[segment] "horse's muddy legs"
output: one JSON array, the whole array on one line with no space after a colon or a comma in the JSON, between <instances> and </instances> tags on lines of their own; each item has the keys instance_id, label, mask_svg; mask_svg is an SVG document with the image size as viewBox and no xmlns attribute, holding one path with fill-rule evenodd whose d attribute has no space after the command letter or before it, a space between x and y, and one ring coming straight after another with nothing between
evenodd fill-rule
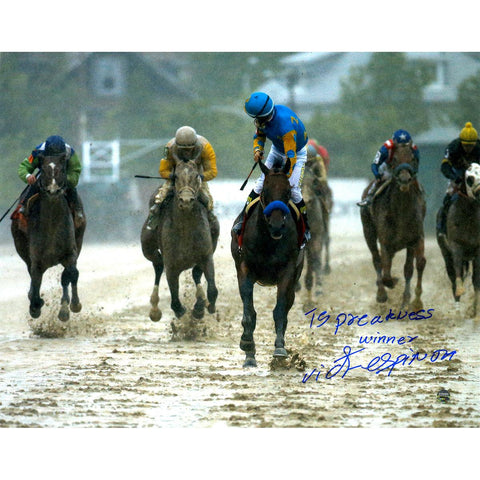
<instances>
[{"instance_id":1,"label":"horse's muddy legs","mask_svg":"<svg viewBox=\"0 0 480 480\"><path fill-rule=\"evenodd\" d=\"M159 296L158 292L160 279L163 272L163 262L157 262L152 262L155 274L154 287L151 295L150 300L151 307L149 316L152 321L156 322L160 320L162 316L162 311L158 308L159 300Z\"/></svg>"},{"instance_id":2,"label":"horse's muddy legs","mask_svg":"<svg viewBox=\"0 0 480 480\"><path fill-rule=\"evenodd\" d=\"M256 349L253 335L256 325L256 313L253 302L253 288L254 284L246 277L240 284L240 293L243 304L243 312L242 325L244 330L240 342L240 348L246 353L245 361L242 367L256 367L257 365L255 358Z\"/></svg>"},{"instance_id":3,"label":"horse's muddy legs","mask_svg":"<svg viewBox=\"0 0 480 480\"><path fill-rule=\"evenodd\" d=\"M69 307L72 312L77 313L81 311L82 306L79 300L77 288L77 285L79 274L78 270L74 264L64 267L61 278L61 283L63 292L61 300L61 307L57 317L62 321L66 321L69 320ZM72 298L70 303L69 290L69 285L72 284Z\"/></svg>"},{"instance_id":4,"label":"horse's muddy legs","mask_svg":"<svg viewBox=\"0 0 480 480\"><path fill-rule=\"evenodd\" d=\"M30 271L31 279L31 283L29 292L28 297L30 300L30 304L29 311L32 318L38 318L41 314L41 309L44 304L44 300L40 296L40 288L42 280L43 274L44 273L40 266L36 264L32 264Z\"/></svg>"}]
</instances>

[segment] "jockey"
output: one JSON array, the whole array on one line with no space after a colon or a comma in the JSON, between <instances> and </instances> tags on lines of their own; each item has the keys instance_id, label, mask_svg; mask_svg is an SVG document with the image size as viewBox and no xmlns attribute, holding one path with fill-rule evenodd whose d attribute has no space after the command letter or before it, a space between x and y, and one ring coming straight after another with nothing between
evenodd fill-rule
<instances>
[{"instance_id":1,"label":"jockey","mask_svg":"<svg viewBox=\"0 0 480 480\"><path fill-rule=\"evenodd\" d=\"M315 176L319 183L315 182L318 186L317 194L324 195L328 195L327 188L327 171L325 163L323 157L321 156L313 145L309 143L307 146L307 163L310 167L312 172Z\"/></svg>"},{"instance_id":2,"label":"jockey","mask_svg":"<svg viewBox=\"0 0 480 480\"><path fill-rule=\"evenodd\" d=\"M82 167L78 157L74 149L63 140L62 136L54 135L47 138L45 142L35 147L30 156L24 159L20 164L18 170L18 174L21 180L29 185L25 193L21 198L18 213L24 223L25 208L24 206L26 201L39 191L37 180L37 175L34 175L34 171L39 167L39 155L52 156L66 154L67 162L67 187L65 194L68 203L74 215L75 224L81 223L84 217L82 208L77 195L76 187L78 183Z\"/></svg>"},{"instance_id":3,"label":"jockey","mask_svg":"<svg viewBox=\"0 0 480 480\"><path fill-rule=\"evenodd\" d=\"M159 169L160 176L167 181L160 187L155 199L154 204L150 209L150 214L148 219L146 229L153 230L158 226L158 216L163 202L173 188L173 183L172 179L176 163L180 161L194 161L200 158L200 168L199 172L202 177L201 193L200 197L205 204L210 215L213 215L213 200L208 187L207 182L217 176L216 156L213 147L205 137L198 135L192 127L188 126L182 126L176 132L175 137L170 140L165 147L164 155L160 162Z\"/></svg>"},{"instance_id":4,"label":"jockey","mask_svg":"<svg viewBox=\"0 0 480 480\"><path fill-rule=\"evenodd\" d=\"M441 172L446 178L450 180L443 202L443 206L439 210L437 218L437 228L439 235L446 235L446 217L453 195L464 181L465 171L472 163L480 163L480 143L477 132L471 122L467 122L461 131L459 137L450 142L445 150L444 157L441 164Z\"/></svg>"},{"instance_id":5,"label":"jockey","mask_svg":"<svg viewBox=\"0 0 480 480\"><path fill-rule=\"evenodd\" d=\"M376 180L370 188L365 199L357 203L358 206L362 207L370 205L378 188L383 181L391 177L392 173L390 167L395 151L400 148L410 148L413 154L415 161L415 173L417 173L420 159L419 151L417 147L413 142L410 134L405 130L399 129L394 132L392 138L386 141L377 152L373 162L371 168Z\"/></svg>"},{"instance_id":6,"label":"jockey","mask_svg":"<svg viewBox=\"0 0 480 480\"><path fill-rule=\"evenodd\" d=\"M330 159L329 154L326 148L318 143L319 142L314 139L309 139L308 141L308 145L310 145L314 147L316 151L321 157L323 161L326 170L326 174L328 174L329 167L330 163Z\"/></svg>"},{"instance_id":7,"label":"jockey","mask_svg":"<svg viewBox=\"0 0 480 480\"><path fill-rule=\"evenodd\" d=\"M254 119L256 131L253 137L253 148L254 160L257 164L263 158L266 139L271 141L272 145L264 165L271 169L274 164L284 165L288 158L291 162L290 170L287 175L292 188L291 193L293 202L302 214L305 225L305 242L311 238L306 209L301 190L304 169L307 158L307 146L308 137L303 123L291 109L282 105L275 105L273 101L265 92L255 92L246 100L244 108L247 114ZM240 234L247 205L261 194L265 177L262 173L248 197L239 222L233 226L232 231L238 235Z\"/></svg>"}]
</instances>

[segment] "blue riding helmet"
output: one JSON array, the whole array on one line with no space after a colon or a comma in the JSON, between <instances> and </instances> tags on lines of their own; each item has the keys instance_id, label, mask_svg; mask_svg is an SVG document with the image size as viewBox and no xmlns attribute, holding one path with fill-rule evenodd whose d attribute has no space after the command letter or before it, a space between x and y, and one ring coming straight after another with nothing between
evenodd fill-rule
<instances>
[{"instance_id":1,"label":"blue riding helmet","mask_svg":"<svg viewBox=\"0 0 480 480\"><path fill-rule=\"evenodd\" d=\"M412 139L410 133L405 130L400 129L396 131L395 131L392 138L395 143L407 143L411 141Z\"/></svg>"},{"instance_id":2,"label":"blue riding helmet","mask_svg":"<svg viewBox=\"0 0 480 480\"><path fill-rule=\"evenodd\" d=\"M66 152L66 147L65 142L62 137L57 135L54 135L47 138L45 142L45 146L44 151L45 155L56 155L61 154Z\"/></svg>"},{"instance_id":3,"label":"blue riding helmet","mask_svg":"<svg viewBox=\"0 0 480 480\"><path fill-rule=\"evenodd\" d=\"M261 92L253 92L250 96L245 103L245 110L248 115L254 118L261 118L269 116L273 111L274 107L274 103L272 99L265 93Z\"/></svg>"}]
</instances>

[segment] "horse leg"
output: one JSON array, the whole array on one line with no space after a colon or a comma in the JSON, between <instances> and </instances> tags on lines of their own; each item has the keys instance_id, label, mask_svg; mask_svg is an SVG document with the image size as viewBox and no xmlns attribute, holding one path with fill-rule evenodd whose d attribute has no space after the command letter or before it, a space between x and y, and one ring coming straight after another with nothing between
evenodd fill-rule
<instances>
[{"instance_id":1,"label":"horse leg","mask_svg":"<svg viewBox=\"0 0 480 480\"><path fill-rule=\"evenodd\" d=\"M421 297L423 291L422 286L423 273L426 265L426 258L424 252L424 239L422 238L419 242L414 250L414 254L417 273L417 282L415 290L415 297L414 301L412 305L414 309L419 310L423 308L423 303Z\"/></svg>"},{"instance_id":2,"label":"horse leg","mask_svg":"<svg viewBox=\"0 0 480 480\"><path fill-rule=\"evenodd\" d=\"M44 271L40 265L36 262L32 262L30 269L31 281L30 288L28 296L30 300L30 314L32 318L38 318L41 313L41 309L44 304L44 300L40 296L40 289L42 281Z\"/></svg>"},{"instance_id":3,"label":"horse leg","mask_svg":"<svg viewBox=\"0 0 480 480\"><path fill-rule=\"evenodd\" d=\"M392 277L391 272L392 265L394 253L389 250L386 246L382 245L381 251L382 265L382 282L385 287L392 289L394 288L398 281L398 278Z\"/></svg>"},{"instance_id":4,"label":"horse leg","mask_svg":"<svg viewBox=\"0 0 480 480\"><path fill-rule=\"evenodd\" d=\"M452 246L453 260L453 266L455 274L455 293L454 291L455 298L459 300L461 296L465 293L465 288L463 282L463 253L461 249L457 246Z\"/></svg>"},{"instance_id":5,"label":"horse leg","mask_svg":"<svg viewBox=\"0 0 480 480\"><path fill-rule=\"evenodd\" d=\"M378 303L385 303L388 298L382 279L382 259L379 252L377 242L378 239L375 226L367 209L362 208L360 213L361 217L363 231L366 242L372 256L372 261L376 274L376 278L377 292L376 299Z\"/></svg>"},{"instance_id":6,"label":"horse leg","mask_svg":"<svg viewBox=\"0 0 480 480\"><path fill-rule=\"evenodd\" d=\"M293 304L295 296L293 285L289 279L285 280L282 279L277 286L277 301L273 313L276 334L274 356L284 358L288 356L285 346L285 336L288 320L288 312Z\"/></svg>"},{"instance_id":7,"label":"horse leg","mask_svg":"<svg viewBox=\"0 0 480 480\"><path fill-rule=\"evenodd\" d=\"M413 274L414 265L413 264L414 256L413 254L414 252L412 247L407 247L406 252L406 257L404 265L404 273L405 285L403 294L402 303L400 308L402 309L407 308L410 302L411 294L410 287Z\"/></svg>"},{"instance_id":8,"label":"horse leg","mask_svg":"<svg viewBox=\"0 0 480 480\"><path fill-rule=\"evenodd\" d=\"M180 272L173 270L171 267L166 269L166 274L171 296L171 308L174 312L176 317L180 318L186 313L186 309L181 302L179 296L179 276Z\"/></svg>"},{"instance_id":9,"label":"horse leg","mask_svg":"<svg viewBox=\"0 0 480 480\"><path fill-rule=\"evenodd\" d=\"M215 272L213 258L211 255L207 262L205 267L204 272L207 282L207 292L208 306L207 308L209 313L211 314L215 313L216 309L215 304L216 306L216 300L218 296L218 290L216 286L215 279Z\"/></svg>"},{"instance_id":10,"label":"horse leg","mask_svg":"<svg viewBox=\"0 0 480 480\"><path fill-rule=\"evenodd\" d=\"M154 286L152 293L150 297L150 303L151 307L149 315L150 319L154 322L156 322L160 320L162 316L162 311L158 308L159 300L159 285L162 273L163 273L163 260L160 254L157 251L158 255L152 262L153 267L155 273Z\"/></svg>"},{"instance_id":11,"label":"horse leg","mask_svg":"<svg viewBox=\"0 0 480 480\"><path fill-rule=\"evenodd\" d=\"M472 314L474 318L478 318L480 316L480 312L478 307L478 303L480 298L480 256L478 251L474 259L472 263L473 263L472 281L474 289L473 311Z\"/></svg>"},{"instance_id":12,"label":"horse leg","mask_svg":"<svg viewBox=\"0 0 480 480\"><path fill-rule=\"evenodd\" d=\"M253 334L256 327L256 313L253 302L253 290L254 284L245 273L245 275L238 274L239 290L243 305L243 314L242 323L243 331L240 342L240 349L244 351L246 355L243 367L256 367L257 365L255 358L256 349Z\"/></svg>"},{"instance_id":13,"label":"horse leg","mask_svg":"<svg viewBox=\"0 0 480 480\"><path fill-rule=\"evenodd\" d=\"M73 285L77 283L79 274L75 265L65 265L61 277L62 292L61 305L58 315L59 320L64 321L69 321L69 309L70 302L69 289L69 285L72 284L72 304L70 307L73 311L81 311L81 305L78 298L78 294L76 288L74 293Z\"/></svg>"},{"instance_id":14,"label":"horse leg","mask_svg":"<svg viewBox=\"0 0 480 480\"><path fill-rule=\"evenodd\" d=\"M330 238L328 228L328 223L326 224L327 228L324 235L325 258L325 265L323 269L324 274L328 274L327 275L331 273L330 262L330 249L329 251Z\"/></svg>"},{"instance_id":15,"label":"horse leg","mask_svg":"<svg viewBox=\"0 0 480 480\"><path fill-rule=\"evenodd\" d=\"M70 304L70 310L74 313L78 313L82 310L82 305L80 302L78 294L78 289L77 285L79 276L79 272L75 264L72 269L71 286L72 292L72 296Z\"/></svg>"},{"instance_id":16,"label":"horse leg","mask_svg":"<svg viewBox=\"0 0 480 480\"><path fill-rule=\"evenodd\" d=\"M192 314L194 318L199 319L203 318L206 301L206 297L203 289L200 282L203 271L197 264L192 270L192 277L196 286L196 302L193 308Z\"/></svg>"}]
</instances>

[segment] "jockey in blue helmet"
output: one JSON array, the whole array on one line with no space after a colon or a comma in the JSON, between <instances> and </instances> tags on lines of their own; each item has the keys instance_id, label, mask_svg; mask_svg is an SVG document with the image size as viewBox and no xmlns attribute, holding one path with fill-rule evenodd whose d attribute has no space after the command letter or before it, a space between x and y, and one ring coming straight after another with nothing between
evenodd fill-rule
<instances>
[{"instance_id":1,"label":"jockey in blue helmet","mask_svg":"<svg viewBox=\"0 0 480 480\"><path fill-rule=\"evenodd\" d=\"M370 188L365 199L357 203L357 205L362 207L370 205L372 203L375 193L382 182L391 175L390 169L390 165L394 157L395 151L399 148L410 148L415 160L415 172L417 172L420 159L419 151L417 147L413 142L412 138L409 132L402 129L398 129L393 133L392 138L386 141L377 152L373 161L371 168L376 180Z\"/></svg>"},{"instance_id":2,"label":"jockey in blue helmet","mask_svg":"<svg viewBox=\"0 0 480 480\"><path fill-rule=\"evenodd\" d=\"M246 113L253 118L256 129L253 139L253 145L254 161L258 163L263 158L265 145L267 138L271 141L272 145L264 165L270 169L275 164L284 165L289 158L290 162L290 169L287 175L292 189L292 200L302 214L306 229L305 236L305 241L310 240L310 231L307 216L305 203L302 196L301 189L303 174L307 157L307 147L308 137L304 125L295 112L283 105L276 105L270 96L263 92L253 92L245 102L244 107ZM263 188L264 174L262 173L249 196L242 212L242 217L238 223L234 225L233 230L238 235L241 229L246 207L251 201L259 196Z\"/></svg>"}]
</instances>

